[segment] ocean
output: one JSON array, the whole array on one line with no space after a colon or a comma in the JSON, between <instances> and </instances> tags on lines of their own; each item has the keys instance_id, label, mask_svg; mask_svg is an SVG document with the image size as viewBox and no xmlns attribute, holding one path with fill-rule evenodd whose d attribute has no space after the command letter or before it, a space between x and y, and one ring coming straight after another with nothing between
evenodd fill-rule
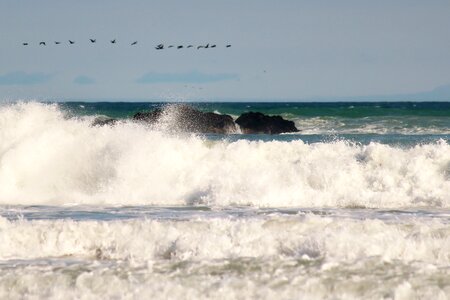
<instances>
[{"instance_id":1,"label":"ocean","mask_svg":"<svg viewBox=\"0 0 450 300\"><path fill-rule=\"evenodd\" d=\"M363 299L450 299L450 102L293 103L189 103L200 110L228 114L235 118L244 112L256 111L293 120L300 131L294 134L267 135L225 134L197 134L176 132L131 121L134 113L171 104L160 103L68 102L64 103L16 102L0 104L0 299ZM120 119L114 126L91 126L97 117Z\"/></svg>"}]
</instances>

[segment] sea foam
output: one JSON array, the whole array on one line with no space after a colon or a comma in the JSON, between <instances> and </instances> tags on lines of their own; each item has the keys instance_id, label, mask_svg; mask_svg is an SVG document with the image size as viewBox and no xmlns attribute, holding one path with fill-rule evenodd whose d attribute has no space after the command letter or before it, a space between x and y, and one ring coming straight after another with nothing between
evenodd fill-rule
<instances>
[{"instance_id":1,"label":"sea foam","mask_svg":"<svg viewBox=\"0 0 450 300\"><path fill-rule=\"evenodd\" d=\"M450 257L450 229L446 222L416 218L399 221L386 221L374 219L362 220L319 216L311 214L304 214L292 216L275 215L270 216L233 219L233 218L200 218L181 220L162 220L148 219L101 221L45 220L9 220L0 216L0 260L13 259L36 259L52 257L73 257L88 259L130 260L136 262L159 260L220 260L247 257L263 259L289 259L319 260L329 263L355 262L373 258L388 262L398 260L404 262L420 261L432 264L446 266Z\"/></svg>"},{"instance_id":2,"label":"sea foam","mask_svg":"<svg viewBox=\"0 0 450 300\"><path fill-rule=\"evenodd\" d=\"M331 297L359 299L388 297L398 299L422 298L444 299L450 291L448 280L448 262L450 258L450 237L448 223L428 218L407 218L402 220L352 219L309 214L286 216L276 215L233 218L202 217L182 220L143 219L106 221L34 220L0 218L0 298L21 298L25 297L77 299L116 298L142 298L144 294L157 299L177 298L182 299L200 298L229 299L243 298L282 299L302 298L327 299Z\"/></svg>"},{"instance_id":3,"label":"sea foam","mask_svg":"<svg viewBox=\"0 0 450 300\"><path fill-rule=\"evenodd\" d=\"M309 144L297 139L291 142L271 141L213 141L201 136L169 133L129 121L114 126L92 127L92 118L70 118L58 106L36 103L20 103L0 106L0 204L81 204L124 205L181 205L204 204L214 206L243 205L262 207L363 207L386 208L426 206L450 208L450 146L444 141L407 147L400 147L374 143L361 145L345 141L325 142Z\"/></svg>"}]
</instances>

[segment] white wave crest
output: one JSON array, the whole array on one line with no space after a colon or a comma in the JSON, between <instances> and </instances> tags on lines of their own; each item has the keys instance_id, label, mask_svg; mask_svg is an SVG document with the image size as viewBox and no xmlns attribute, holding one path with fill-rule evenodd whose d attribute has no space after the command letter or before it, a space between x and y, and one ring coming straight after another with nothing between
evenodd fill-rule
<instances>
[{"instance_id":1,"label":"white wave crest","mask_svg":"<svg viewBox=\"0 0 450 300\"><path fill-rule=\"evenodd\" d=\"M418 261L445 266L450 258L450 230L449 225L438 221L422 220L408 220L400 222L386 222L374 219L362 220L333 218L306 214L288 217L248 218L235 219L223 218L202 218L180 221L140 219L136 220L98 221L47 220L35 221L18 220L12 222L0 216L1 239L0 250L0 260L23 259L33 259L53 257L71 257L98 259L129 260L139 262L151 260L218 260L242 257L281 259L290 258L310 260L324 260L328 263L361 261L371 257L377 257L384 261L400 260L404 262Z\"/></svg>"},{"instance_id":2,"label":"white wave crest","mask_svg":"<svg viewBox=\"0 0 450 300\"><path fill-rule=\"evenodd\" d=\"M375 143L363 146L340 141L329 143L307 144L299 140L290 142L253 142L245 140L212 142L193 135L175 136L131 122L124 122L112 127L90 127L92 120L67 118L57 106L34 103L22 103L0 107L0 204L62 204L71 203L86 204L129 205L134 204L181 205L202 203L215 206L240 205L275 207L291 206L390 207L425 206L450 207L450 146L445 142L421 145L406 149Z\"/></svg>"}]
</instances>

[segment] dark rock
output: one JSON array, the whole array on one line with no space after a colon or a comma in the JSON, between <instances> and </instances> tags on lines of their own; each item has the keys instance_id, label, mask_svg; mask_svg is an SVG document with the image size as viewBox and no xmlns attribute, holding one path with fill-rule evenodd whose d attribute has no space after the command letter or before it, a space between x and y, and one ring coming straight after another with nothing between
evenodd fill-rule
<instances>
[{"instance_id":1,"label":"dark rock","mask_svg":"<svg viewBox=\"0 0 450 300\"><path fill-rule=\"evenodd\" d=\"M206 112L199 116L199 120L201 120L200 124L199 124L202 132L217 133L231 133L236 131L236 126L231 116L227 115L218 114L210 112Z\"/></svg>"},{"instance_id":2,"label":"dark rock","mask_svg":"<svg viewBox=\"0 0 450 300\"><path fill-rule=\"evenodd\" d=\"M93 121L92 126L106 126L104 125L112 126L116 124L118 120L117 119L102 117L98 117Z\"/></svg>"},{"instance_id":3,"label":"dark rock","mask_svg":"<svg viewBox=\"0 0 450 300\"><path fill-rule=\"evenodd\" d=\"M147 112L140 112L136 113L133 117L133 120L142 121L150 123L156 123L161 116L163 111L159 108L155 109L155 110Z\"/></svg>"},{"instance_id":4,"label":"dark rock","mask_svg":"<svg viewBox=\"0 0 450 300\"><path fill-rule=\"evenodd\" d=\"M285 120L280 116L268 116L258 112L249 112L241 115L236 121L236 122L240 127L243 133L248 134L264 133L267 134L276 134L283 133L298 132L299 130L295 127L295 123L292 121Z\"/></svg>"},{"instance_id":5,"label":"dark rock","mask_svg":"<svg viewBox=\"0 0 450 300\"><path fill-rule=\"evenodd\" d=\"M236 126L231 116L218 114L210 112L204 113L188 105L177 104L173 105L168 105L162 109L158 109L148 112L139 112L133 116L133 120L142 121L151 124L160 126L165 129L176 131L202 133L213 133L222 134L234 132L236 131Z\"/></svg>"}]
</instances>

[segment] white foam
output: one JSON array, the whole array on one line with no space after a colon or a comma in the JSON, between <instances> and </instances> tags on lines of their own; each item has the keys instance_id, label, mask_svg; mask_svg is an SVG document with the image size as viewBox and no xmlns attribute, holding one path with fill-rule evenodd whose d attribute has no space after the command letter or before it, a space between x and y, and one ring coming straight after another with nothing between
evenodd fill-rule
<instances>
[{"instance_id":1,"label":"white foam","mask_svg":"<svg viewBox=\"0 0 450 300\"><path fill-rule=\"evenodd\" d=\"M274 299L311 298L318 299L341 298L380 298L387 297L405 299L414 296L421 298L445 299L450 291L448 280L448 262L450 258L450 228L447 224L431 220L412 219L401 222L385 222L378 220L359 220L324 217L313 215L275 216L263 218L201 218L183 221L157 220L86 221L50 220L33 221L0 219L0 298L17 299L32 297L65 299L126 298L186 299L197 298L232 299L253 298Z\"/></svg>"},{"instance_id":2,"label":"white foam","mask_svg":"<svg viewBox=\"0 0 450 300\"><path fill-rule=\"evenodd\" d=\"M203 263L182 262L133 265L125 263L84 263L67 265L55 263L47 266L21 265L5 270L0 270L0 297L4 299L139 299L147 298L158 299L314 299L410 299L431 299L446 300L450 292L450 288L445 270L437 270L433 272L421 272L419 268L425 266L413 263L409 266L367 263L356 267L344 266L325 271L294 261L257 264L243 260L238 261Z\"/></svg>"},{"instance_id":3,"label":"white foam","mask_svg":"<svg viewBox=\"0 0 450 300\"><path fill-rule=\"evenodd\" d=\"M450 146L443 141L433 144L419 145L406 149L374 143L365 146L352 144L342 141L327 143L306 144L300 140L289 142L254 142L243 140L235 142L211 142L195 136L175 136L130 122L124 122L112 127L91 127L91 120L66 118L56 105L47 105L35 103L22 103L0 107L0 204L65 204L70 203L120 205L142 204L179 205L202 203L219 206L238 205L277 207L289 206L390 207L427 206L450 207Z\"/></svg>"},{"instance_id":4,"label":"white foam","mask_svg":"<svg viewBox=\"0 0 450 300\"><path fill-rule=\"evenodd\" d=\"M405 263L415 261L419 261L436 265L446 265L450 259L450 226L437 220L428 220L412 219L395 222L372 219L364 220L324 217L309 214L288 217L276 216L261 218L199 218L192 220L153 220L149 219L102 221L40 220L31 221L23 220L11 221L0 217L0 260L58 257L98 258L120 260L130 260L138 262L163 259L184 260L219 260L245 257L267 259L281 259L290 258L312 260L324 260L328 263L339 262L354 262L373 257L386 262L399 260Z\"/></svg>"},{"instance_id":5,"label":"white foam","mask_svg":"<svg viewBox=\"0 0 450 300\"><path fill-rule=\"evenodd\" d=\"M444 124L448 124L448 118L442 117L429 118L420 122L417 117L411 117L403 116L399 118L390 116L382 117L367 117L363 119L357 118L316 117L304 117L300 118L293 116L289 116L295 123L297 128L301 129L301 133L305 135L314 134L400 134L411 135L434 134L450 134L450 128Z\"/></svg>"}]
</instances>

